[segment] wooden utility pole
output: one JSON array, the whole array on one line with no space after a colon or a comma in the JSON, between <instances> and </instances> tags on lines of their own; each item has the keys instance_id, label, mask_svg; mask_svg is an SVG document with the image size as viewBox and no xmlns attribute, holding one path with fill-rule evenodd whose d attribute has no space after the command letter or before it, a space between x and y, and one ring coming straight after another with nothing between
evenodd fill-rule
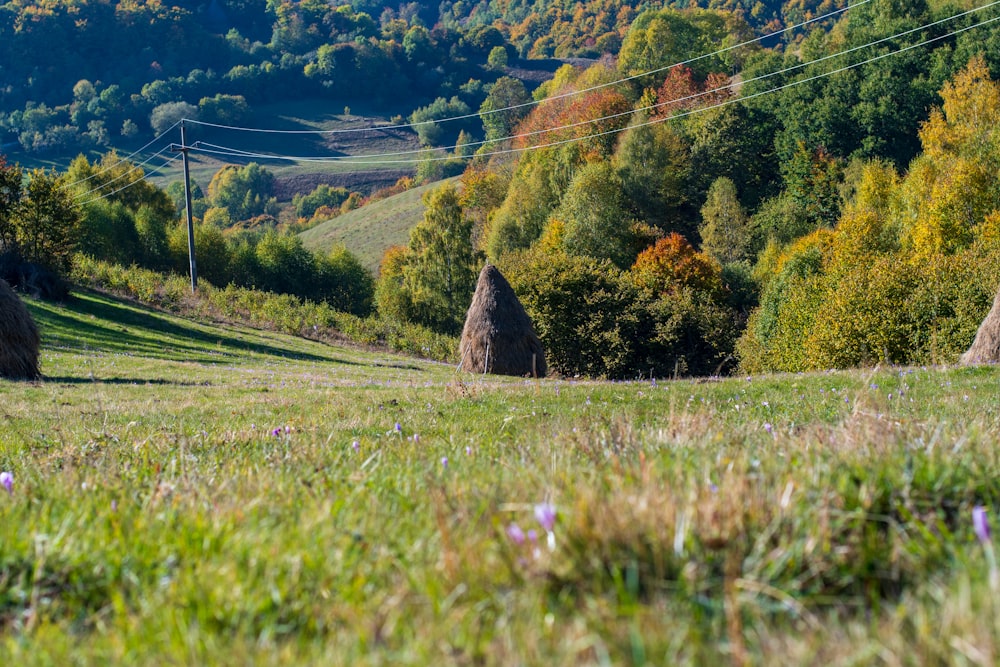
<instances>
[{"instance_id":1,"label":"wooden utility pole","mask_svg":"<svg viewBox=\"0 0 1000 667\"><path fill-rule=\"evenodd\" d=\"M186 130L185 121L181 119L180 124L181 142L179 146L175 144L170 147L173 152L180 152L182 156L185 196L185 207L187 228L191 284L192 293L197 291L197 277L193 221L188 152L190 148L186 142Z\"/></svg>"}]
</instances>

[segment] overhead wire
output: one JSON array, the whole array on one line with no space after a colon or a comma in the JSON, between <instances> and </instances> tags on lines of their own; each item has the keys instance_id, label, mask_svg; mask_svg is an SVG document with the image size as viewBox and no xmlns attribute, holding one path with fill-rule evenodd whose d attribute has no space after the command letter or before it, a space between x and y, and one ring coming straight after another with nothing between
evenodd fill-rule
<instances>
[{"instance_id":1,"label":"overhead wire","mask_svg":"<svg viewBox=\"0 0 1000 667\"><path fill-rule=\"evenodd\" d=\"M154 144L183 122L183 119L174 122L170 127L160 133L143 146L125 157L120 159L120 161L128 161ZM114 168L118 163L114 165L108 166L93 173L89 176L74 182L63 185L62 189L70 188L86 182Z\"/></svg>"},{"instance_id":2,"label":"overhead wire","mask_svg":"<svg viewBox=\"0 0 1000 667\"><path fill-rule=\"evenodd\" d=\"M629 128L616 128L602 132L569 139L517 148L505 149L465 156L451 154L434 157L401 160L371 159L377 157L398 157L428 152L429 149L359 156L333 156L315 157L280 155L248 151L202 142L192 149L202 153L247 159L268 159L299 162L329 163L338 162L373 165L386 164L407 164L479 157L488 157L556 146L621 132ZM654 119L630 127L639 127L710 110L737 102L752 99L839 73L942 40L969 30L998 21L1000 16L978 23L849 65L746 96L733 98L720 103ZM937 25L1000 4L1000 0L995 1L974 9L850 49L743 81L738 85L743 85L835 58ZM731 85L628 111L570 124L472 144L501 143L506 141L550 132L554 132L675 104L731 88L738 84ZM439 147L439 152L447 149Z\"/></svg>"},{"instance_id":3,"label":"overhead wire","mask_svg":"<svg viewBox=\"0 0 1000 667\"><path fill-rule=\"evenodd\" d=\"M141 163L134 164L120 175L90 190L75 195L76 199L81 199L89 195L99 191L114 183L127 177L133 173L140 170L147 164L171 148L167 146L155 153ZM124 158L115 164L115 166L121 165L127 161ZM115 167L109 167L103 171L107 172Z\"/></svg>"},{"instance_id":4,"label":"overhead wire","mask_svg":"<svg viewBox=\"0 0 1000 667\"><path fill-rule=\"evenodd\" d=\"M170 157L162 164L145 173L140 179L131 182L111 192L105 193L100 196L78 204L82 207L110 197L136 185L141 182L143 182L151 175L157 173L181 157L179 155Z\"/></svg>"},{"instance_id":5,"label":"overhead wire","mask_svg":"<svg viewBox=\"0 0 1000 667\"><path fill-rule=\"evenodd\" d=\"M279 134L309 134L330 135L363 132L373 129L383 130L409 129L432 123L437 124L470 119L535 106L541 103L583 94L663 72L668 70L727 53L733 50L754 44L832 17L865 4L873 0L860 0L854 3L774 32L770 33L682 61L583 89L571 91L551 96L543 100L536 100L485 111L452 116L440 119L397 124L381 125L374 128L348 128L325 130L284 130L269 128L253 128L205 122L194 119L184 119L189 123L206 127L244 132Z\"/></svg>"}]
</instances>

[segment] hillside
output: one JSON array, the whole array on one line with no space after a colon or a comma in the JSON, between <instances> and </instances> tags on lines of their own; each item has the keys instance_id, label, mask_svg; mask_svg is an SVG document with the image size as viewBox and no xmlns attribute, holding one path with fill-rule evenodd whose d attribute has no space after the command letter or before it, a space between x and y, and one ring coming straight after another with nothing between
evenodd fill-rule
<instances>
[{"instance_id":1,"label":"hillside","mask_svg":"<svg viewBox=\"0 0 1000 667\"><path fill-rule=\"evenodd\" d=\"M16 664L520 664L727 665L738 655L744 664L864 664L876 654L889 663L953 664L1000 649L994 543L986 533L1000 506L1000 467L995 456L1000 368L894 368L696 381L583 382L456 375L452 366L346 348L240 327L222 327L185 320L96 294L80 293L64 306L28 300L42 333L43 383L0 382L0 544L0 656Z\"/></svg>"},{"instance_id":2,"label":"hillside","mask_svg":"<svg viewBox=\"0 0 1000 667\"><path fill-rule=\"evenodd\" d=\"M424 217L424 205L421 200L425 193L441 186L442 182L427 184L369 204L331 219L299 234L305 246L316 253L327 253L334 244L342 244L360 260L369 270L376 271L384 251L394 245L406 245L409 239L409 230ZM458 182L454 177L446 182Z\"/></svg>"}]
</instances>

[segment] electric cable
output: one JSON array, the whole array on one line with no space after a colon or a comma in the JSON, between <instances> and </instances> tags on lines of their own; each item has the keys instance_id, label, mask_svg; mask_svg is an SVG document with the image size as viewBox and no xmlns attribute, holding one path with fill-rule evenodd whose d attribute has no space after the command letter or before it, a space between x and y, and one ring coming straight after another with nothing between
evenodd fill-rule
<instances>
[{"instance_id":1,"label":"electric cable","mask_svg":"<svg viewBox=\"0 0 1000 667\"><path fill-rule=\"evenodd\" d=\"M169 132L179 125L184 120L177 120L168 128L160 133L146 144L124 158L120 158L120 162L129 160L143 151L164 137ZM74 182L63 185L62 189L70 188L90 180L101 174L114 168L117 164L97 171L87 177Z\"/></svg>"},{"instance_id":2,"label":"electric cable","mask_svg":"<svg viewBox=\"0 0 1000 667\"><path fill-rule=\"evenodd\" d=\"M366 164L370 165L387 164L403 164L494 156L556 146L624 131L626 127L559 141L518 148L505 149L465 156L450 154L438 157L400 160L372 159L386 157L396 157L431 152L444 152L445 148L429 149L357 156L292 156L248 151L202 142L192 149L202 153L249 159L280 160L297 162ZM845 71L945 39L978 27L998 21L1000 16L960 29L824 73L801 79L745 97L737 97L715 104L630 126L639 127L689 115L776 92ZM738 84L730 84L719 88L629 111L575 123L487 141L475 142L464 146L492 143L500 143L514 139L563 130L582 125L598 122L674 104L731 88ZM782 74L872 46L999 4L1000 0L996 0L989 4L937 21L856 47L744 81L740 85Z\"/></svg>"},{"instance_id":3,"label":"electric cable","mask_svg":"<svg viewBox=\"0 0 1000 667\"><path fill-rule=\"evenodd\" d=\"M873 0L861 0L855 3L771 33L683 61L587 88L568 92L546 98L486 111L453 116L441 119L421 121L412 123L382 125L375 128L349 128L329 130L285 130L244 127L212 123L185 118L186 122L207 127L234 131L279 134L318 134L322 135L345 134L368 131L372 129L384 130L407 129L432 123L444 123L475 118L537 105L544 102L587 93L655 74L704 59L720 55L736 49L756 43L834 16L872 1Z\"/></svg>"},{"instance_id":4,"label":"electric cable","mask_svg":"<svg viewBox=\"0 0 1000 667\"><path fill-rule=\"evenodd\" d=\"M136 185L141 182L145 181L150 175L157 173L181 157L179 156L173 156L168 158L164 163L154 168L139 179L123 186L113 191L100 196L78 204L78 206L82 207L87 205L110 197L116 194Z\"/></svg>"}]
</instances>

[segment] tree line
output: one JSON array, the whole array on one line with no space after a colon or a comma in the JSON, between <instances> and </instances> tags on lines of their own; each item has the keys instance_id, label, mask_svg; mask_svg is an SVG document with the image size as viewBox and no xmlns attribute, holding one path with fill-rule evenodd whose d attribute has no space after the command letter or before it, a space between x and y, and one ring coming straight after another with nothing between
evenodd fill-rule
<instances>
[{"instance_id":1,"label":"tree line","mask_svg":"<svg viewBox=\"0 0 1000 667\"><path fill-rule=\"evenodd\" d=\"M1000 140L994 117L1000 97L990 74L1000 63L1000 47L994 30L968 31L876 62L864 62L891 49L885 45L839 57L836 66L859 65L819 79L825 67L811 62L904 31L891 50L935 38L987 16L930 25L955 11L914 0L904 3L874 2L847 13L830 31L815 30L794 50L750 48L620 84L621 79L704 53L697 38L665 42L661 35L682 32L712 40L733 34L724 16L702 10L649 12L632 25L617 61L561 70L534 94L541 104L511 120L504 132L518 136L512 146L530 149L533 142L559 145L474 160L447 199L451 224L415 229L408 246L391 249L383 260L375 300L384 311L454 333L461 324L461 305L471 298L474 270L486 258L502 268L532 316L554 367L565 373L626 377L808 369L878 363L935 363L954 359L970 342L998 287L1000 249L998 245ZM450 268L447 278L424 268L435 254ZM458 275L465 276L460 297L452 297ZM743 85L732 87L734 66ZM444 195L429 196L429 211ZM430 227L443 238L428 242Z\"/></svg>"}]
</instances>

